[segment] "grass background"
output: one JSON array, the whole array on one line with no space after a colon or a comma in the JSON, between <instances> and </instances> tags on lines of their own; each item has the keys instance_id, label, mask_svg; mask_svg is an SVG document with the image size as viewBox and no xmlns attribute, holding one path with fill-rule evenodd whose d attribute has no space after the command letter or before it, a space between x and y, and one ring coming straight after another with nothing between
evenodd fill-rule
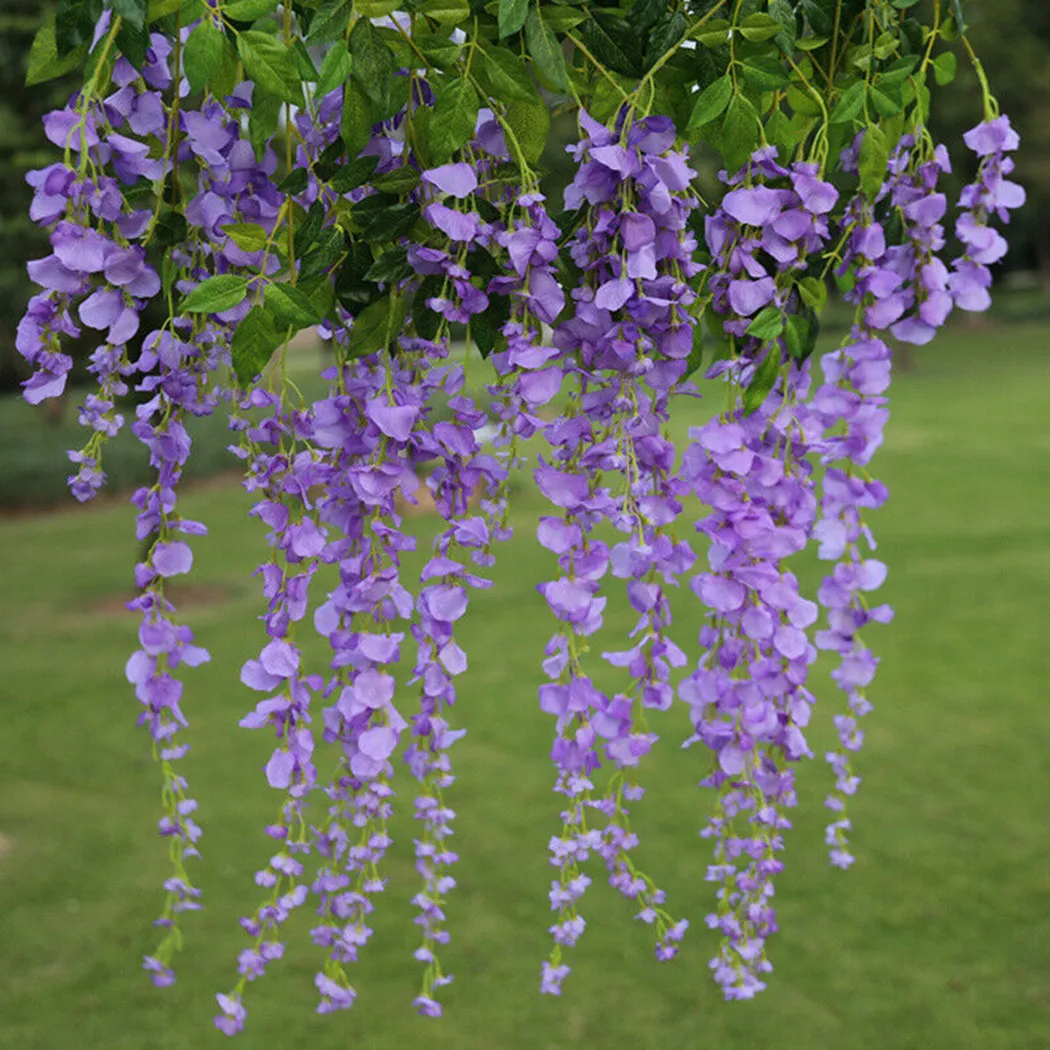
<instances>
[{"instance_id":1,"label":"grass background","mask_svg":"<svg viewBox=\"0 0 1050 1050\"><path fill-rule=\"evenodd\" d=\"M410 822L398 818L391 884L376 914L377 933L357 969L359 1001L350 1014L315 1016L312 977L318 957L301 922L291 925L289 955L249 990L244 1048L615 1050L698 1047L857 1050L1043 1050L1050 1045L1050 709L1046 703L1050 674L1050 448L1047 335L1039 325L1017 324L953 331L913 359L896 383L887 442L877 462L892 499L873 521L891 574L884 593L898 611L892 626L872 629L870 642L882 659L860 770L865 780L853 810L857 864L845 874L825 862L822 799L831 779L822 761L806 765L777 899L782 931L770 942L775 969L769 990L753 1003L723 1004L708 975L706 845L697 838L709 801L694 783L703 773L702 754L676 747L688 731L683 707L661 719L665 738L645 769L650 792L639 808L640 857L694 926L676 963L656 964L645 932L618 896L597 878L584 902L589 924L561 1000L537 996L538 968L548 943L546 842L558 819L547 754L551 726L534 701L541 650L550 628L534 588L553 562L531 537L538 499L524 486L516 511L517 537L501 556L492 590L478 593L461 633L472 662L455 715L471 732L454 750L459 885L451 897L446 1017L436 1023L415 1017ZM153 833L159 782L122 668L135 636L135 619L121 609L136 552L132 509L122 504L0 521L0 1046L5 1050L189 1050L221 1044L211 1025L215 992L232 986L237 952L248 943L236 919L258 899L251 875L269 854L262 830L277 808L261 774L269 739L235 725L255 699L237 682L238 667L260 644L258 581L250 579L263 530L245 518L246 498L233 483L203 487L186 496L186 512L209 522L212 535L196 542L195 586L181 609L214 660L187 675L186 702L194 748L185 765L207 834L196 870L208 909L188 918L177 986L157 992L139 971L165 874L164 847ZM814 751L823 752L836 698L823 663L817 667ZM30 427L1 421L4 475ZM681 638L696 631L698 606L687 593L678 604ZM610 602L609 633L623 632L630 621L623 603ZM412 520L423 548L436 527L426 519ZM812 587L820 567L803 561L799 573ZM319 639L306 649L323 661Z\"/></svg>"}]
</instances>

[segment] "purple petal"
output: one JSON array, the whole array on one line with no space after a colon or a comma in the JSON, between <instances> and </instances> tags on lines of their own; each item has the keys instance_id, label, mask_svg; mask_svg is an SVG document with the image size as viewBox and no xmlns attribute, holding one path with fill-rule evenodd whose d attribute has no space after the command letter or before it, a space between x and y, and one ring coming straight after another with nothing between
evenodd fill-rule
<instances>
[{"instance_id":1,"label":"purple petal","mask_svg":"<svg viewBox=\"0 0 1050 1050\"><path fill-rule=\"evenodd\" d=\"M166 578L182 574L188 573L192 567L193 559L192 549L185 543L180 541L156 543L150 559L154 569L161 576Z\"/></svg>"},{"instance_id":2,"label":"purple petal","mask_svg":"<svg viewBox=\"0 0 1050 1050\"><path fill-rule=\"evenodd\" d=\"M474 168L465 162L444 165L424 172L421 179L447 194L462 199L472 194L479 184Z\"/></svg>"}]
</instances>

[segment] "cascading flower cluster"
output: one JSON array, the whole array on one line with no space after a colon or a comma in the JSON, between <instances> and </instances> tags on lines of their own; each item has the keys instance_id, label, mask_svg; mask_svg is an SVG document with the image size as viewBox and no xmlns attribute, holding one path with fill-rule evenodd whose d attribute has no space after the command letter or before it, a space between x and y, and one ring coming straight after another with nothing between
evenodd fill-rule
<instances>
[{"instance_id":1,"label":"cascading flower cluster","mask_svg":"<svg viewBox=\"0 0 1050 1050\"><path fill-rule=\"evenodd\" d=\"M32 370L24 395L32 405L64 394L73 364L68 339L94 339L87 369L97 383L79 408L89 441L72 453L74 497L88 501L103 486L102 448L126 423L147 451L154 480L136 491L138 645L126 667L163 772L161 834L171 846L159 945L143 964L157 986L173 983L180 914L201 904L184 862L198 853L197 806L176 763L188 750L181 669L209 659L173 606L205 525L182 516L177 490L192 449L189 421L224 406L269 550L259 566L262 632L239 677L259 697L240 725L274 732L262 775L279 797L266 859L254 876L263 900L240 921L249 938L214 1022L228 1036L245 1027L247 987L286 954L285 923L297 909L312 908L319 1013L348 1009L358 997L351 973L373 935L372 914L390 883L395 760L415 778L416 959L424 968L416 1011L436 1018L454 954L444 908L455 881L452 747L471 721L464 622L510 528L511 485L527 462L544 507L536 536L558 567L538 588L558 626L543 652L539 707L554 718L553 758L563 828L549 840L553 950L541 970L541 991L558 995L569 969L562 956L587 927L580 903L597 867L653 933L657 959L674 958L689 922L668 912L664 892L637 864L631 817L656 740L654 713L681 710L710 757L700 774L716 798L700 834L712 846L714 976L728 999L750 998L765 986L775 893L814 701L808 675L820 649L838 657L831 674L848 707L833 716L831 863L850 866L848 801L861 782L852 765L878 661L861 636L893 611L870 601L886 577L867 518L889 495L869 470L887 424L893 339L925 345L955 309L984 310L1007 241L995 226L1025 202L1011 176L1018 136L983 85L986 119L963 136L978 165L953 218L960 255L946 259L951 204L940 186L952 160L924 129L928 100L911 86L890 141L884 116L902 79L927 77L939 20L921 59L905 49L887 65L864 19L833 26L828 63L865 43L872 68L849 89L829 67L826 98L790 162L757 131L746 144L748 116L822 93L780 49L795 39L783 22L767 42L763 15L701 13L688 33L705 48L746 41L764 96L733 65L682 110L684 12L625 19L643 38L646 72L633 92L597 60L590 14L567 36L545 4L433 5L370 20L353 5L206 4L188 25L181 9L124 0L78 31L91 58L85 87L44 123L63 159L29 174L32 218L48 230L52 252L27 266L40 291L29 303L15 343ZM552 97L576 104L575 172L557 215L536 172ZM681 116L734 159L720 200L700 205ZM818 319L832 271L855 315L846 339L815 361ZM673 440L703 355L704 325L718 344L703 390L712 406L680 451ZM296 332L314 327L329 344L322 394L293 380ZM442 521L416 580L404 568L417 540L404 515L413 503L431 503ZM694 658L672 632L684 578L706 611ZM634 618L628 640L593 653L611 601L625 603ZM812 544L831 569L809 597L789 561ZM832 127L853 120L853 144L828 161ZM478 387L466 363L477 348L496 378ZM329 655L312 667L305 632L323 637ZM681 535L683 516L700 501L695 545Z\"/></svg>"}]
</instances>

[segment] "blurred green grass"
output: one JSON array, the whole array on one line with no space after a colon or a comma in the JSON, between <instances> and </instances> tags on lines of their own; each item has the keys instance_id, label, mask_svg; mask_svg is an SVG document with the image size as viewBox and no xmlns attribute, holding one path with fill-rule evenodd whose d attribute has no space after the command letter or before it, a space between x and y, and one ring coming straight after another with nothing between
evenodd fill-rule
<instances>
[{"instance_id":1,"label":"blurred green grass","mask_svg":"<svg viewBox=\"0 0 1050 1050\"><path fill-rule=\"evenodd\" d=\"M694 926L676 963L656 964L645 930L600 878L584 900L589 924L561 1000L537 996L538 967L548 945L546 842L557 821L548 760L549 719L535 705L539 658L550 627L534 585L551 570L551 557L531 539L538 502L526 486L516 509L517 538L500 556L493 589L478 593L461 633L472 662L454 715L471 733L453 749L459 885L451 896L446 1017L435 1023L414 1016L411 821L398 817L391 881L357 974L360 999L349 1015L315 1016L312 977L319 955L298 921L286 959L249 990L245 1048L616 1050L699 1047L855 1050L1042 1050L1050 1045L1050 762L1046 684L1050 677L1050 450L1047 333L1035 325L952 330L897 378L887 442L876 463L893 496L874 522L891 573L885 592L898 616L869 639L882 658L853 817L858 864L844 874L824 860L822 799L830 781L822 761L806 765L777 899L782 931L770 942L775 969L769 990L753 1003L723 1004L706 971L712 942L702 923L712 889L702 880L708 848L697 838L709 801L694 785L704 771L701 753L676 746L689 733L683 710L663 717L664 740L644 771L651 790L639 808L640 858ZM0 655L4 672L0 752L0 1046L7 1050L193 1050L221 1043L211 1026L215 992L230 987L244 937L236 919L258 899L251 875L270 853L262 830L277 806L261 775L269 740L235 725L255 700L237 681L239 667L260 642L258 581L250 579L263 531L244 517L248 499L233 485L190 491L185 509L210 523L182 609L214 661L187 675L186 702L194 748L185 764L207 834L197 871L208 909L188 918L177 986L158 993L139 971L165 872L163 845L153 833L159 784L122 666L134 643L135 617L121 610L136 553L131 507L119 506L0 522ZM837 699L820 664L814 750L823 753ZM687 592L678 603L680 638L696 632L699 607ZM610 601L608 632L622 634L630 620L622 602ZM437 526L420 517L411 521L424 549ZM798 571L811 588L820 566L804 561ZM320 663L325 647L313 639L306 650Z\"/></svg>"}]
</instances>

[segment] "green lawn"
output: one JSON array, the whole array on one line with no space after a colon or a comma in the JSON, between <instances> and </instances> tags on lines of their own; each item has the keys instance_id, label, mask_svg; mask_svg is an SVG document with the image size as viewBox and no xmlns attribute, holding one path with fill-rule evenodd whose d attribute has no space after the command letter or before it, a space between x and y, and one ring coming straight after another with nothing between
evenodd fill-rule
<instances>
[{"instance_id":1,"label":"green lawn","mask_svg":"<svg viewBox=\"0 0 1050 1050\"><path fill-rule=\"evenodd\" d=\"M289 956L251 989L244 1048L388 1050L694 1050L1035 1050L1050 1047L1050 708L1047 703L1050 674L1050 357L1046 332L1032 325L957 331L912 357L912 370L897 381L887 442L877 464L893 495L876 521L897 619L870 636L882 657L854 817L857 864L844 874L824 860L822 799L830 779L821 761L801 772L802 799L778 895L782 932L770 943L776 968L769 991L752 1003L724 1005L708 976L706 845L696 837L709 801L693 785L703 774L702 755L676 747L688 730L682 709L663 717L666 740L647 768L650 793L639 809L640 854L695 925L677 962L656 964L645 933L619 897L598 879L584 902L589 924L561 1000L537 996L538 970L548 942L546 842L557 820L548 759L549 720L534 702L540 652L550 627L533 584L550 572L551 557L530 538L537 504L528 491L519 503L518 537L495 570L496 588L479 594L463 635L473 660L455 713L471 732L452 752L461 777L452 792L460 852L447 962L456 975L441 1022L416 1018L410 822L399 819L392 881L359 970L359 1001L352 1013L318 1018L311 981L318 955L297 923ZM263 530L244 518L246 499L237 487L208 487L186 497L186 511L209 522L212 535L197 543L197 597L184 608L214 662L187 675L186 703L195 747L186 765L207 833L198 872L209 907L189 920L178 985L156 992L139 970L165 874L163 846L153 832L158 782L123 669L136 624L119 606L136 552L131 509L120 505L0 523L0 654L4 675L0 770L0 1044L3 1050L192 1050L221 1044L211 1025L215 992L231 986L236 954L247 943L236 918L257 900L251 873L269 855L263 829L277 805L260 772L269 740L235 725L255 699L237 681L239 665L260 643L258 582L249 578ZM687 635L699 608L687 594L679 605ZM609 630L624 630L628 612L614 604ZM817 691L835 704L821 664ZM822 727L813 740L819 754L830 737Z\"/></svg>"}]
</instances>

